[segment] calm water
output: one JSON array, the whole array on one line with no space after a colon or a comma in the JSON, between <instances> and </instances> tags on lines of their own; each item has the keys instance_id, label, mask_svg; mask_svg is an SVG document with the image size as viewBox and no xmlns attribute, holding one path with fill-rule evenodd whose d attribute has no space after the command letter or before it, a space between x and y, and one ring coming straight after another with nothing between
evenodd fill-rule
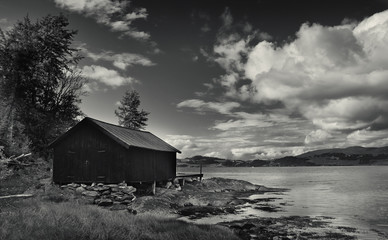
<instances>
[{"instance_id":1,"label":"calm water","mask_svg":"<svg viewBox=\"0 0 388 240\"><path fill-rule=\"evenodd\" d=\"M273 217L294 215L307 216L323 216L334 217L333 224L337 225L355 227L359 229L361 238L373 238L377 235L370 229L375 229L388 234L388 166L352 166L350 167L275 167L253 168L203 168L205 178L216 177L230 178L244 180L257 184L272 187L287 188L291 190L283 195L275 195L269 194L260 197L276 197L280 198L273 204L284 203L282 207L284 211L275 213L268 213L257 210L249 209L241 213L241 217L251 215ZM192 168L178 168L177 172L193 172L198 173L198 169ZM225 218L220 220L229 220L227 215ZM235 216L228 216L235 219Z\"/></svg>"}]
</instances>

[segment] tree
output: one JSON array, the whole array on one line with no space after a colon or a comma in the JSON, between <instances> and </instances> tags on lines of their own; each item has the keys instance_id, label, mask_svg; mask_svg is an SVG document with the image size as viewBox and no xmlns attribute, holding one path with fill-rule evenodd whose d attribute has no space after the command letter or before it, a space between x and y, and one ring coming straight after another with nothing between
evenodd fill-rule
<instances>
[{"instance_id":1,"label":"tree","mask_svg":"<svg viewBox=\"0 0 388 240\"><path fill-rule=\"evenodd\" d=\"M143 129L147 126L146 122L148 119L149 112L143 110L139 111L138 108L140 104L140 97L138 92L134 90L127 90L124 95L117 110L115 110L115 114L119 119L119 125L132 129L136 130Z\"/></svg>"},{"instance_id":2,"label":"tree","mask_svg":"<svg viewBox=\"0 0 388 240\"><path fill-rule=\"evenodd\" d=\"M83 87L85 80L80 74L76 67L78 62L81 58L77 50L71 47L76 31L67 29L69 22L63 15L53 16L49 15L32 23L28 17L14 25L12 29L5 32L0 30L0 99L4 105L11 106L8 116L13 118L1 122L10 122L11 126L16 122L23 124L23 132L29 139L31 149L39 153L45 153L47 144L76 122L77 117L82 114L78 106L81 100L81 96L85 94Z\"/></svg>"}]
</instances>

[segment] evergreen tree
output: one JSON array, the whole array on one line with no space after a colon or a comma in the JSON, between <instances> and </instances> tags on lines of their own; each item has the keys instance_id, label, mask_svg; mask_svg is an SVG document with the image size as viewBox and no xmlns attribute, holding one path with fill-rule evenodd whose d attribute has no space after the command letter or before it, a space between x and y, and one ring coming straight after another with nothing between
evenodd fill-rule
<instances>
[{"instance_id":1,"label":"evergreen tree","mask_svg":"<svg viewBox=\"0 0 388 240\"><path fill-rule=\"evenodd\" d=\"M132 129L136 130L143 129L147 126L146 121L147 123L149 113L143 110L139 111L138 108L140 104L140 97L137 91L133 90L127 90L124 95L117 110L115 110L115 114L119 119L119 125Z\"/></svg>"}]
</instances>

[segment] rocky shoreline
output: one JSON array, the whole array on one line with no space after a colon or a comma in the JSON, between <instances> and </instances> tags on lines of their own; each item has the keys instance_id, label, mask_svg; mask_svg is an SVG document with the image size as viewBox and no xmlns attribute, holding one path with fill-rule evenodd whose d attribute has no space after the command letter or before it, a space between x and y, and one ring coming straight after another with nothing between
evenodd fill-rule
<instances>
[{"instance_id":1,"label":"rocky shoreline","mask_svg":"<svg viewBox=\"0 0 388 240\"><path fill-rule=\"evenodd\" d=\"M229 216L228 221L219 221L213 223L230 229L242 239L332 239L357 239L358 229L345 226L331 226L331 218L322 216L318 217L298 216L268 217L271 212L283 211L281 204L273 203L289 190L285 189L269 188L240 180L220 178L209 178L201 182L193 179L186 179L186 183L183 187L176 182L159 184L154 195L138 193L136 188L123 183L119 184L95 184L91 185L69 184L60 188L75 199L81 199L88 204L95 204L106 209L118 211L124 211L134 214L150 214L177 219L200 224L204 219L215 217ZM251 208L268 213L267 217L255 216L250 215L243 218L237 217L244 208ZM266 197L267 192L278 197ZM259 198L251 198L252 195L263 195Z\"/></svg>"}]
</instances>

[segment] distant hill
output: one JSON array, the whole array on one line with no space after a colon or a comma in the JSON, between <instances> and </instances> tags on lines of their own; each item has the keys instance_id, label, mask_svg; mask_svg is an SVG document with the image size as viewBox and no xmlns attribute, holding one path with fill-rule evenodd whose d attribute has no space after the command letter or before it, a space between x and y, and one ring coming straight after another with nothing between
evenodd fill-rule
<instances>
[{"instance_id":1,"label":"distant hill","mask_svg":"<svg viewBox=\"0 0 388 240\"><path fill-rule=\"evenodd\" d=\"M221 167L255 167L264 166L269 164L269 161L261 160L253 160L249 161L239 160L232 160L224 159L213 157L202 156L198 155L199 156L194 156L189 158L183 159L178 159L178 166L187 166L198 165L202 163L202 165L209 165Z\"/></svg>"},{"instance_id":2,"label":"distant hill","mask_svg":"<svg viewBox=\"0 0 388 240\"><path fill-rule=\"evenodd\" d=\"M368 155L377 156L383 154L388 154L388 146L379 148L375 147L366 148L358 146L352 146L354 147L343 148L325 149L307 152L298 156L299 157L310 157L312 156L326 154L341 153L349 155Z\"/></svg>"},{"instance_id":3,"label":"distant hill","mask_svg":"<svg viewBox=\"0 0 388 240\"><path fill-rule=\"evenodd\" d=\"M184 159L178 159L178 166L184 167L185 166L190 166L202 164L202 165L224 167L251 167L274 166L343 166L366 165L388 165L388 147L375 148L377 147L366 148L358 146L343 148L325 149L307 152L297 156L289 156L277 159L269 160L253 160L249 161L239 160L229 160L220 158L203 156L196 156Z\"/></svg>"},{"instance_id":4,"label":"distant hill","mask_svg":"<svg viewBox=\"0 0 388 240\"><path fill-rule=\"evenodd\" d=\"M304 159L307 163L311 163L318 166L325 165L339 165L343 166L356 165L388 165L388 147L374 148L376 147L367 148L357 146L353 147L343 148L327 149L319 150L308 152L295 157L299 159Z\"/></svg>"}]
</instances>

